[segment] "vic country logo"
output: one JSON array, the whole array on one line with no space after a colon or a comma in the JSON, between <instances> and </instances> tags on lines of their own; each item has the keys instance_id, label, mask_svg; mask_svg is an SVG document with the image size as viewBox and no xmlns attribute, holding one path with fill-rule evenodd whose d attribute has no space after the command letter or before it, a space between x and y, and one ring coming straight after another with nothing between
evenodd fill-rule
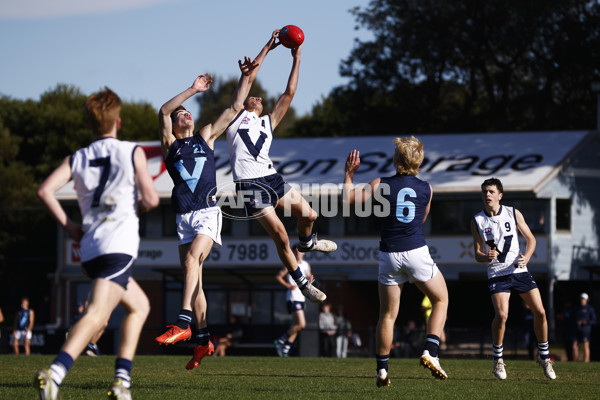
<instances>
[{"instance_id":1,"label":"vic country logo","mask_svg":"<svg viewBox=\"0 0 600 400\"><path fill-rule=\"evenodd\" d=\"M186 183L193 194L198 182L202 174L203 169L206 161L206 157L194 157L195 165L192 174L190 174L184 165L183 159L178 160L174 164L179 173L181 177Z\"/></svg>"}]
</instances>

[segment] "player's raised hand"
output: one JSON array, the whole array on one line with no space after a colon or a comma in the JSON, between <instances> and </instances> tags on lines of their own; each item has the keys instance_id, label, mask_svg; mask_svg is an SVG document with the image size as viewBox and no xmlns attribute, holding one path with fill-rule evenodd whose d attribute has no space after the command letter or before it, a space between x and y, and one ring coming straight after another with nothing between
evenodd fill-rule
<instances>
[{"instance_id":1,"label":"player's raised hand","mask_svg":"<svg viewBox=\"0 0 600 400\"><path fill-rule=\"evenodd\" d=\"M299 46L296 48L291 49L291 53L294 58L300 57L301 51L301 46Z\"/></svg>"},{"instance_id":2,"label":"player's raised hand","mask_svg":"<svg viewBox=\"0 0 600 400\"><path fill-rule=\"evenodd\" d=\"M281 44L280 42L276 40L278 37L281 29L277 29L273 31L271 37L268 42L269 46L270 46L269 51L274 49Z\"/></svg>"},{"instance_id":3,"label":"player's raised hand","mask_svg":"<svg viewBox=\"0 0 600 400\"><path fill-rule=\"evenodd\" d=\"M347 175L352 177L354 174L358 169L360 165L360 153L359 151L355 149L349 153L345 166L345 172Z\"/></svg>"},{"instance_id":4,"label":"player's raised hand","mask_svg":"<svg viewBox=\"0 0 600 400\"><path fill-rule=\"evenodd\" d=\"M206 73L206 74L201 75L196 78L191 87L197 92L203 92L209 89L211 83L213 82L212 77L210 74Z\"/></svg>"},{"instance_id":5,"label":"player's raised hand","mask_svg":"<svg viewBox=\"0 0 600 400\"><path fill-rule=\"evenodd\" d=\"M243 75L248 76L252 71L253 70L259 66L259 62L255 60L251 60L249 57L245 56L244 58L244 62L242 64L242 60L238 60L238 64L241 71Z\"/></svg>"}]
</instances>

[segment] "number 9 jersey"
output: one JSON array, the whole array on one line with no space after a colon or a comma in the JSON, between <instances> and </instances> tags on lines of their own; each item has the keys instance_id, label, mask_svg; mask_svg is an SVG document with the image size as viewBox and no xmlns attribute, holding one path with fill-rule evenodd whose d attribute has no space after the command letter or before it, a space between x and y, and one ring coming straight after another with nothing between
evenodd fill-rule
<instances>
[{"instance_id":1,"label":"number 9 jersey","mask_svg":"<svg viewBox=\"0 0 600 400\"><path fill-rule=\"evenodd\" d=\"M85 262L102 255L111 254L126 254L136 258L139 246L139 222L137 214L137 194L133 156L137 144L118 140L114 138L104 138L95 141L87 147L78 150L70 158L71 169L82 217L82 228L84 233L81 243L81 261Z\"/></svg>"},{"instance_id":2,"label":"number 9 jersey","mask_svg":"<svg viewBox=\"0 0 600 400\"><path fill-rule=\"evenodd\" d=\"M500 276L508 275L514 273L522 273L528 271L526 267L517 268L517 264L520 252L519 245L516 219L513 207L501 205L498 214L493 216L487 215L484 210L475 215L474 218L479 234L486 246L487 250L494 248L499 254L497 258L491 261L488 265L488 279Z\"/></svg>"},{"instance_id":3,"label":"number 9 jersey","mask_svg":"<svg viewBox=\"0 0 600 400\"><path fill-rule=\"evenodd\" d=\"M386 252L403 252L419 248L426 245L425 237L423 231L423 224L426 210L431 198L431 187L428 183L414 176L397 174L391 177L382 177L378 187L379 195L389 202L390 210L389 215L382 220L380 250Z\"/></svg>"}]
</instances>

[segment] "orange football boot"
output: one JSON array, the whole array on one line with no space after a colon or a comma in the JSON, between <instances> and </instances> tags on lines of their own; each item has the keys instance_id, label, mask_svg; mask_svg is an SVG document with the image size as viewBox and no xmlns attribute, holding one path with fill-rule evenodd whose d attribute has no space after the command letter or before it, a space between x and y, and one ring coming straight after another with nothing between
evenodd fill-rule
<instances>
[{"instance_id":1,"label":"orange football boot","mask_svg":"<svg viewBox=\"0 0 600 400\"><path fill-rule=\"evenodd\" d=\"M203 357L214 354L214 347L213 342L209 341L208 345L199 345L194 348L194 354L191 360L186 364L186 369L191 370L199 366Z\"/></svg>"},{"instance_id":2,"label":"orange football boot","mask_svg":"<svg viewBox=\"0 0 600 400\"><path fill-rule=\"evenodd\" d=\"M155 338L155 340L158 344L162 344L166 345L173 344L179 341L184 340L189 340L192 334L189 324L186 329L182 329L175 325L168 325L167 328L170 328L163 334Z\"/></svg>"}]
</instances>

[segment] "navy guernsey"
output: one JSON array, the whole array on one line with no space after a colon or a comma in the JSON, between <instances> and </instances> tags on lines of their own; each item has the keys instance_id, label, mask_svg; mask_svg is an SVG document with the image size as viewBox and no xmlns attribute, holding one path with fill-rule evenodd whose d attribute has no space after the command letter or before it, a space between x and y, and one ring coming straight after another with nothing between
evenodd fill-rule
<instances>
[{"instance_id":1,"label":"navy guernsey","mask_svg":"<svg viewBox=\"0 0 600 400\"><path fill-rule=\"evenodd\" d=\"M414 176L407 176L398 174L394 176L381 178L379 188L381 196L389 201L390 207L390 214L382 219L380 250L386 252L399 252L412 250L426 245L425 237L423 231L423 220L426 208L431 198L431 189L429 184Z\"/></svg>"},{"instance_id":2,"label":"navy guernsey","mask_svg":"<svg viewBox=\"0 0 600 400\"><path fill-rule=\"evenodd\" d=\"M165 159L166 168L174 183L171 199L173 211L178 214L186 213L214 206L216 205L216 172L214 158L214 150L209 147L205 141L198 133L193 136L174 140Z\"/></svg>"}]
</instances>

